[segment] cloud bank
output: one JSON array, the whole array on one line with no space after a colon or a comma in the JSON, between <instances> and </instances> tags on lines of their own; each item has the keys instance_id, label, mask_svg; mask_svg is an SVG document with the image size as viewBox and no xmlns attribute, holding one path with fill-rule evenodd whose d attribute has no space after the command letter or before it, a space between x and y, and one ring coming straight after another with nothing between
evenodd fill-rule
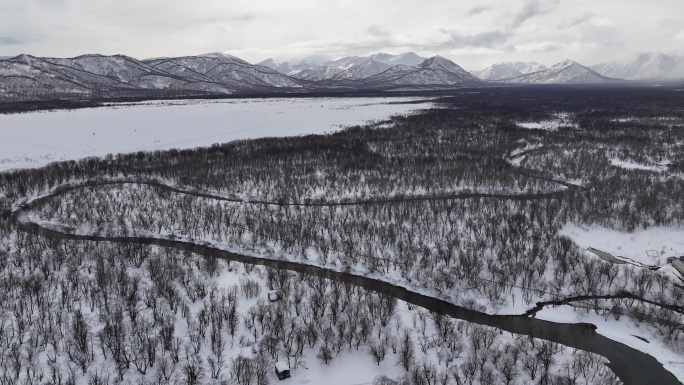
<instances>
[{"instance_id":1,"label":"cloud bank","mask_svg":"<svg viewBox=\"0 0 684 385\"><path fill-rule=\"evenodd\" d=\"M200 2L176 0L5 0L0 13L0 56L28 53L41 56L67 57L86 53L125 54L138 58L187 55L219 51L225 51L255 63L271 56L279 60L325 59L382 52L397 53L412 51L425 56L440 55L448 57L469 69L479 69L496 61L535 60L549 65L568 57L589 65L618 58L638 51L677 52L684 41L684 2L671 0L652 0L648 2L633 0L553 0L467 1L433 0L429 2L410 0L346 0L325 2L310 0L291 2L268 0L204 0Z\"/></svg>"}]
</instances>

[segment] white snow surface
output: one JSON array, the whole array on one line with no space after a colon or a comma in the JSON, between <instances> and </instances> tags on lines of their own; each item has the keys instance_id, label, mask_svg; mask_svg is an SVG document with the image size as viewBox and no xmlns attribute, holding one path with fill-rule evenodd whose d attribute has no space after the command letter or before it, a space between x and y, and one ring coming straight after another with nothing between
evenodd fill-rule
<instances>
[{"instance_id":1,"label":"white snow surface","mask_svg":"<svg viewBox=\"0 0 684 385\"><path fill-rule=\"evenodd\" d=\"M285 98L281 99L254 99L161 101L121 104L113 104L107 107L7 115L0 115L0 171L21 168L40 167L54 161L72 160L110 154L197 147L243 139L321 134L340 130L345 127L384 120L394 115L402 115L413 111L433 107L427 99L404 98ZM390 103L415 101L409 104L390 104Z\"/></svg>"},{"instance_id":2,"label":"white snow surface","mask_svg":"<svg viewBox=\"0 0 684 385\"><path fill-rule=\"evenodd\" d=\"M610 161L611 165L627 169L638 170L655 171L657 172L664 171L668 163L664 163L655 165L648 165L631 162L613 158Z\"/></svg>"},{"instance_id":3,"label":"white snow surface","mask_svg":"<svg viewBox=\"0 0 684 385\"><path fill-rule=\"evenodd\" d=\"M532 122L517 122L516 125L523 128L530 129L534 129L549 130L553 131L557 130L560 126L567 127L571 127L578 128L577 123L573 122L574 117L570 114L566 113L554 113L552 119L542 121Z\"/></svg>"},{"instance_id":4,"label":"white snow surface","mask_svg":"<svg viewBox=\"0 0 684 385\"><path fill-rule=\"evenodd\" d=\"M610 253L618 257L622 256L647 265L666 265L666 257L684 255L684 227L651 227L647 229L638 228L631 233L615 230L599 226L579 226L568 222L558 233L567 236L579 246L585 249L591 247ZM654 257L647 255L647 250L655 250L658 256Z\"/></svg>"}]
</instances>

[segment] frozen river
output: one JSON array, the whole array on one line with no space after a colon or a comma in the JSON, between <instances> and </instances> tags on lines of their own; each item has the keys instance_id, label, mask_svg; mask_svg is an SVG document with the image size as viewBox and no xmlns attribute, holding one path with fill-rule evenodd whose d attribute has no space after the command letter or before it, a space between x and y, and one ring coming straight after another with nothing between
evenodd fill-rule
<instances>
[{"instance_id":1,"label":"frozen river","mask_svg":"<svg viewBox=\"0 0 684 385\"><path fill-rule=\"evenodd\" d=\"M18 168L40 167L53 161L78 159L91 156L103 156L109 154L177 148L191 148L242 139L276 136L292 136L332 132L347 127L385 119L391 116L407 114L416 110L429 108L434 105L426 99L406 98L293 98L289 99L256 99L157 101L127 104L118 104L107 107L7 115L0 115L0 171ZM395 104L398 102L411 102L406 104Z\"/></svg>"}]
</instances>

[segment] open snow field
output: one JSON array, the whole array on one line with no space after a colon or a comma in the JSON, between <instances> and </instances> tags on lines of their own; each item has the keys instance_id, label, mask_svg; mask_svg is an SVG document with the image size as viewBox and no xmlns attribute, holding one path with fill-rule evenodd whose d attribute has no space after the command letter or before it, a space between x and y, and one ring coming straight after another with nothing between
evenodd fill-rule
<instances>
[{"instance_id":1,"label":"open snow field","mask_svg":"<svg viewBox=\"0 0 684 385\"><path fill-rule=\"evenodd\" d=\"M111 105L107 107L7 115L0 115L0 171L18 168L40 167L53 161L70 160L110 154L178 148L191 148L236 140L276 136L292 136L333 132L349 126L384 120L394 115L403 115L415 110L429 108L434 105L426 99L406 98L301 98L297 99L255 99L160 101ZM407 104L390 103L414 101Z\"/></svg>"},{"instance_id":2,"label":"open snow field","mask_svg":"<svg viewBox=\"0 0 684 385\"><path fill-rule=\"evenodd\" d=\"M684 228L676 227L652 227L647 229L637 228L631 233L624 232L597 226L588 227L571 224L566 224L559 232L559 234L568 236L578 245L584 249L591 247L618 256L626 257L643 264L661 266L667 264L666 259L667 257L684 255ZM592 256L594 254L586 254Z\"/></svg>"}]
</instances>

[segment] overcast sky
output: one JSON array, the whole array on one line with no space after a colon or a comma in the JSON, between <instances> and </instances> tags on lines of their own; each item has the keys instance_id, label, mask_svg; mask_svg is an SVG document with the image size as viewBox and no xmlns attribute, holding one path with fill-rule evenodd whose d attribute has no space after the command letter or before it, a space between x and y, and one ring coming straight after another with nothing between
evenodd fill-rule
<instances>
[{"instance_id":1,"label":"overcast sky","mask_svg":"<svg viewBox=\"0 0 684 385\"><path fill-rule=\"evenodd\" d=\"M307 58L327 59L384 52L396 54L411 51L423 56L443 55L469 70L481 69L497 61L535 60L549 66L568 57L588 66L640 52L682 53L684 45L684 0L340 0L336 1L290 0L0 0L0 56L28 53L39 56L69 57L87 53L124 54L138 58L187 55L223 51L254 63L270 57L280 61Z\"/></svg>"}]
</instances>

